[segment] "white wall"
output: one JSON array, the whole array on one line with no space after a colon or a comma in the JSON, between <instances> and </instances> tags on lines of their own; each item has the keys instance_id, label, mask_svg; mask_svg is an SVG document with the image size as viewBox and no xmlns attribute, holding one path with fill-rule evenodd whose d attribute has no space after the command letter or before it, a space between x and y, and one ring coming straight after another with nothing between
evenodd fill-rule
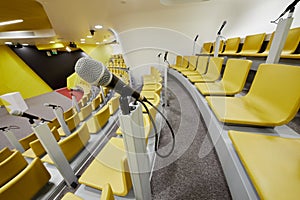
<instances>
[{"instance_id":1,"label":"white wall","mask_svg":"<svg viewBox=\"0 0 300 200\"><path fill-rule=\"evenodd\" d=\"M227 19L227 24L223 30L222 35L228 38L237 36L244 37L247 35L264 32L269 33L273 32L277 28L275 24L269 23L278 17L293 0L282 0L278 1L270 0L213 0L202 3L163 7L156 10L151 10L120 15L115 15L111 20L115 30L119 33L119 37L127 65L132 68L136 67L154 65L158 65L157 53L165 51L169 51L173 54L169 57L171 63L175 62L175 55L191 55L193 47L193 41L196 35L199 34L199 38L197 42L196 52L200 51L203 42L215 40L216 34L223 21ZM296 27L300 26L300 8L296 8L292 27ZM138 76L149 71L138 70Z\"/></svg>"}]
</instances>

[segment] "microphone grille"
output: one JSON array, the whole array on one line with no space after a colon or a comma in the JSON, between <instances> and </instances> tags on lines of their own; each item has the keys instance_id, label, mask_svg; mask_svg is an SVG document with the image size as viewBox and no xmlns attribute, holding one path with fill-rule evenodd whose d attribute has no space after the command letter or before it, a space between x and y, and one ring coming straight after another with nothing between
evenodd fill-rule
<instances>
[{"instance_id":1,"label":"microphone grille","mask_svg":"<svg viewBox=\"0 0 300 200\"><path fill-rule=\"evenodd\" d=\"M79 59L78 60L75 65L75 71L82 79L91 84L95 83L100 77L104 67L103 67L101 63L97 61L87 57L83 57Z\"/></svg>"}]
</instances>

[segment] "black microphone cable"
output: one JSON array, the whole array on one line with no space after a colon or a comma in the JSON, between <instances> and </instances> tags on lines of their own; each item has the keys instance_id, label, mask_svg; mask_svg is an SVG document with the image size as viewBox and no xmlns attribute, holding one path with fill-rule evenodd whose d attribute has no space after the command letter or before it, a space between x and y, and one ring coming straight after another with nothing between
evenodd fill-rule
<instances>
[{"instance_id":1,"label":"black microphone cable","mask_svg":"<svg viewBox=\"0 0 300 200\"><path fill-rule=\"evenodd\" d=\"M149 117L154 129L155 133L155 151L159 157L165 158L171 155L171 154L174 150L175 146L175 135L173 130L169 122L162 112L155 106L149 101L145 98L143 101L139 100L138 101L142 104L146 111ZM163 155L158 152L158 133L156 125L154 120L150 113L148 108L147 107L144 102L148 103L151 107L152 107L163 117L167 124L169 129L170 129L172 137L172 147L169 153L168 151L168 154L164 155Z\"/></svg>"}]
</instances>

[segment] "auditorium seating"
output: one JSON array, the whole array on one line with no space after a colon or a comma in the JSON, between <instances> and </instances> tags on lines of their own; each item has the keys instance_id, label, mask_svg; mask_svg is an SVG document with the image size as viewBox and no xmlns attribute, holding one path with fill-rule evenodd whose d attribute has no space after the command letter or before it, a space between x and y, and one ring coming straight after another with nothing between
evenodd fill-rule
<instances>
[{"instance_id":1,"label":"auditorium seating","mask_svg":"<svg viewBox=\"0 0 300 200\"><path fill-rule=\"evenodd\" d=\"M97 133L105 126L109 119L110 115L110 110L108 105L105 105L96 113L89 119L88 119L86 123L87 123L88 129L90 133Z\"/></svg>"},{"instance_id":2,"label":"auditorium seating","mask_svg":"<svg viewBox=\"0 0 300 200\"><path fill-rule=\"evenodd\" d=\"M101 95L102 94L97 95L92 101L92 110L94 111L98 109L100 105L103 101Z\"/></svg>"},{"instance_id":3,"label":"auditorium seating","mask_svg":"<svg viewBox=\"0 0 300 200\"><path fill-rule=\"evenodd\" d=\"M201 82L213 82L219 79L221 71L224 58L217 57L214 57L210 58L207 71L205 74L201 75L192 75L187 77L192 83Z\"/></svg>"},{"instance_id":4,"label":"auditorium seating","mask_svg":"<svg viewBox=\"0 0 300 200\"><path fill-rule=\"evenodd\" d=\"M189 65L188 60L188 56L182 56L181 61L179 65L177 65L177 62L178 56L176 60L176 65L171 65L172 68L176 70L181 69L186 69L188 66Z\"/></svg>"},{"instance_id":5,"label":"auditorium seating","mask_svg":"<svg viewBox=\"0 0 300 200\"><path fill-rule=\"evenodd\" d=\"M220 46L219 47L218 54L222 52L223 52L224 46L224 41L222 40L220 40L220 45L219 43ZM214 42L212 48L212 52L210 54L212 57L214 55L215 51L216 42Z\"/></svg>"},{"instance_id":6,"label":"auditorium seating","mask_svg":"<svg viewBox=\"0 0 300 200\"><path fill-rule=\"evenodd\" d=\"M63 113L64 119L67 119L74 115L76 112L75 112L73 107L70 107L68 110Z\"/></svg>"},{"instance_id":7,"label":"auditorium seating","mask_svg":"<svg viewBox=\"0 0 300 200\"><path fill-rule=\"evenodd\" d=\"M159 70L154 67L150 67L150 74L148 75L144 75L143 78L143 83L144 85L149 84L161 83L162 81L161 74Z\"/></svg>"},{"instance_id":8,"label":"auditorium seating","mask_svg":"<svg viewBox=\"0 0 300 200\"><path fill-rule=\"evenodd\" d=\"M222 122L229 124L238 124L256 126L265 126L269 127L278 126L288 123L295 116L299 109L300 101L300 68L296 66L285 65L281 64L260 64L249 91L245 96L237 97L206 97L209 105L218 119Z\"/></svg>"},{"instance_id":9,"label":"auditorium seating","mask_svg":"<svg viewBox=\"0 0 300 200\"><path fill-rule=\"evenodd\" d=\"M0 150L0 163L9 157L13 152L14 151L11 151L8 147L4 147L4 148Z\"/></svg>"},{"instance_id":10,"label":"auditorium seating","mask_svg":"<svg viewBox=\"0 0 300 200\"><path fill-rule=\"evenodd\" d=\"M116 94L115 96L110 99L107 103L107 104L109 107L110 115L113 115L119 108L120 103L119 100L120 96Z\"/></svg>"},{"instance_id":11,"label":"auditorium seating","mask_svg":"<svg viewBox=\"0 0 300 200\"><path fill-rule=\"evenodd\" d=\"M46 152L41 143L39 140L40 139L38 139L31 141L29 144L30 148L26 150L26 151L21 154L24 156L30 158L40 157L44 155ZM51 131L56 141L59 141L61 138L59 134L58 129L55 127L54 127L49 131Z\"/></svg>"},{"instance_id":12,"label":"auditorium seating","mask_svg":"<svg viewBox=\"0 0 300 200\"><path fill-rule=\"evenodd\" d=\"M0 188L0 199L6 200L13 199L18 199L27 200L31 199L47 184L50 179L50 175L49 173L39 158L35 158L31 163L12 179Z\"/></svg>"},{"instance_id":13,"label":"auditorium seating","mask_svg":"<svg viewBox=\"0 0 300 200\"><path fill-rule=\"evenodd\" d=\"M236 94L242 91L244 87L249 71L251 67L252 61L249 60L235 59L232 58L227 60L223 76L221 80L217 82L201 83L195 83L196 88L204 95L224 95L231 96Z\"/></svg>"},{"instance_id":14,"label":"auditorium seating","mask_svg":"<svg viewBox=\"0 0 300 200\"><path fill-rule=\"evenodd\" d=\"M172 68L175 68L181 66L182 66L183 58L182 56L178 55L177 54L175 63L173 66L171 63L170 67Z\"/></svg>"},{"instance_id":15,"label":"auditorium seating","mask_svg":"<svg viewBox=\"0 0 300 200\"><path fill-rule=\"evenodd\" d=\"M63 200L84 200L84 199L70 192L68 192L60 199Z\"/></svg>"},{"instance_id":16,"label":"auditorium seating","mask_svg":"<svg viewBox=\"0 0 300 200\"><path fill-rule=\"evenodd\" d=\"M77 112L75 113L70 117L66 119L65 120L66 124L70 131L71 132L72 132L77 128L80 123L80 120L79 115ZM66 132L65 134L62 128L60 128L58 129L60 136L66 136Z\"/></svg>"},{"instance_id":17,"label":"auditorium seating","mask_svg":"<svg viewBox=\"0 0 300 200\"><path fill-rule=\"evenodd\" d=\"M159 95L161 94L162 86L162 84L160 83L156 83L152 85L151 84L145 85L143 85L142 89L142 93L144 91L153 91Z\"/></svg>"},{"instance_id":18,"label":"auditorium seating","mask_svg":"<svg viewBox=\"0 0 300 200\"><path fill-rule=\"evenodd\" d=\"M196 69L198 56L188 56L188 67L186 68L178 68L177 71L181 72L188 71L192 71L190 70L194 71Z\"/></svg>"},{"instance_id":19,"label":"auditorium seating","mask_svg":"<svg viewBox=\"0 0 300 200\"><path fill-rule=\"evenodd\" d=\"M206 71L209 58L209 56L199 56L198 58L196 67L192 70L184 71L180 72L185 76L200 75L201 75L205 73Z\"/></svg>"},{"instance_id":20,"label":"auditorium seating","mask_svg":"<svg viewBox=\"0 0 300 200\"><path fill-rule=\"evenodd\" d=\"M238 54L239 55L243 56L251 54L254 54L259 52L265 39L266 33L260 33L262 34L248 35L246 37L243 46L241 50Z\"/></svg>"},{"instance_id":21,"label":"auditorium seating","mask_svg":"<svg viewBox=\"0 0 300 200\"><path fill-rule=\"evenodd\" d=\"M88 130L88 128L85 122L80 126L80 128L70 135L62 140L58 142L58 144L60 147L66 158L69 162L82 150L88 142L90 138L90 134ZM54 164L48 154L46 154L42 159L43 162L48 162L46 163Z\"/></svg>"},{"instance_id":22,"label":"auditorium seating","mask_svg":"<svg viewBox=\"0 0 300 200\"><path fill-rule=\"evenodd\" d=\"M265 50L263 52L259 53L251 53L247 54L249 53L245 53L242 55L249 57L267 57L269 53L270 49L274 36L275 33L273 32L271 35Z\"/></svg>"},{"instance_id":23,"label":"auditorium seating","mask_svg":"<svg viewBox=\"0 0 300 200\"><path fill-rule=\"evenodd\" d=\"M300 138L286 138L265 134L254 133L235 131L229 131L229 136L238 155L249 177L257 192L260 199L270 199L274 200L289 199L298 199L300 195L299 185L300 186L299 168L300 158Z\"/></svg>"},{"instance_id":24,"label":"auditorium seating","mask_svg":"<svg viewBox=\"0 0 300 200\"><path fill-rule=\"evenodd\" d=\"M92 113L93 110L92 105L93 104L89 103L87 104L83 107L81 109L79 113L78 114L79 118L81 122L88 118Z\"/></svg>"},{"instance_id":25,"label":"auditorium seating","mask_svg":"<svg viewBox=\"0 0 300 200\"><path fill-rule=\"evenodd\" d=\"M6 184L6 183L12 179L25 168L28 164L27 162L19 151L14 151L11 155L1 162L0 163L0 187L1 187Z\"/></svg>"},{"instance_id":26,"label":"auditorium seating","mask_svg":"<svg viewBox=\"0 0 300 200\"><path fill-rule=\"evenodd\" d=\"M126 196L132 187L132 185L129 171L128 170L126 155L123 139L122 138L118 138L112 137L108 142L83 173L79 179L79 183L83 184L90 187L100 190L103 190L106 184L110 184L112 191L114 195L122 196Z\"/></svg>"},{"instance_id":27,"label":"auditorium seating","mask_svg":"<svg viewBox=\"0 0 300 200\"><path fill-rule=\"evenodd\" d=\"M225 45L224 51L219 53L221 55L234 55L238 52L239 46L241 39L240 37L236 37L234 38L230 38L226 40Z\"/></svg>"},{"instance_id":28,"label":"auditorium seating","mask_svg":"<svg viewBox=\"0 0 300 200\"><path fill-rule=\"evenodd\" d=\"M212 53L212 51L213 43L211 42L207 42L203 43L203 44L200 54L203 55L208 55Z\"/></svg>"}]
</instances>

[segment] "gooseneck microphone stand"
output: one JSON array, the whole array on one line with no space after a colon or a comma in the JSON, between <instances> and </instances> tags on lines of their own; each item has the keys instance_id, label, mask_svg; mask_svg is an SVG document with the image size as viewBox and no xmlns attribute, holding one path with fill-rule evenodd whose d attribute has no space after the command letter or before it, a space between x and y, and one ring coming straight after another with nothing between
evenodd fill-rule
<instances>
[{"instance_id":1,"label":"gooseneck microphone stand","mask_svg":"<svg viewBox=\"0 0 300 200\"><path fill-rule=\"evenodd\" d=\"M280 59L281 53L286 41L287 36L294 18L293 19L293 15L295 8L295 7L300 0L296 0L286 8L286 10L275 20L270 22L277 24L277 27L274 36L266 62L271 64L274 63L278 63ZM282 18L288 11L288 16L286 19L282 19Z\"/></svg>"}]
</instances>

